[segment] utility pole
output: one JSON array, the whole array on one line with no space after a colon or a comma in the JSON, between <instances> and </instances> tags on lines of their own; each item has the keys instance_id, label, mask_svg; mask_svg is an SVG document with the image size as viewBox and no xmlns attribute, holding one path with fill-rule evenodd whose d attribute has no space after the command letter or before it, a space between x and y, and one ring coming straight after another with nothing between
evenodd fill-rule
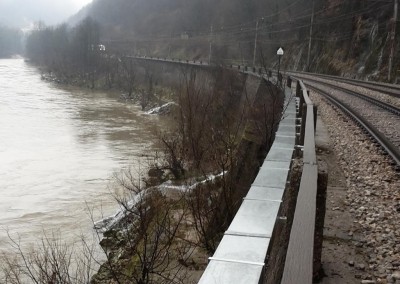
<instances>
[{"instance_id":1,"label":"utility pole","mask_svg":"<svg viewBox=\"0 0 400 284\"><path fill-rule=\"evenodd\" d=\"M253 67L255 67L256 54L257 50L257 46L258 32L259 23L259 19L258 18L256 22L255 37L254 44L253 61ZM261 18L261 21L265 20L263 19L265 18Z\"/></svg>"},{"instance_id":2,"label":"utility pole","mask_svg":"<svg viewBox=\"0 0 400 284\"><path fill-rule=\"evenodd\" d=\"M258 26L259 22L257 18L256 23L255 36L254 45L253 60L253 67L255 67L256 52L257 46L258 29Z\"/></svg>"},{"instance_id":3,"label":"utility pole","mask_svg":"<svg viewBox=\"0 0 400 284\"><path fill-rule=\"evenodd\" d=\"M390 82L392 78L391 77L393 61L395 50L396 42L395 44L396 33L396 29L398 13L398 0L394 0L394 13L392 21L391 41L391 48L389 57L388 76L388 81Z\"/></svg>"},{"instance_id":4,"label":"utility pole","mask_svg":"<svg viewBox=\"0 0 400 284\"><path fill-rule=\"evenodd\" d=\"M312 36L313 30L314 16L315 0L313 0L312 5L312 11L310 27L309 36L308 52L307 59L307 71L310 71L310 62L311 52Z\"/></svg>"},{"instance_id":5,"label":"utility pole","mask_svg":"<svg viewBox=\"0 0 400 284\"><path fill-rule=\"evenodd\" d=\"M212 51L212 44L213 30L213 26L211 26L210 31L210 35L209 50L209 61L208 59L209 65L211 65Z\"/></svg>"}]
</instances>

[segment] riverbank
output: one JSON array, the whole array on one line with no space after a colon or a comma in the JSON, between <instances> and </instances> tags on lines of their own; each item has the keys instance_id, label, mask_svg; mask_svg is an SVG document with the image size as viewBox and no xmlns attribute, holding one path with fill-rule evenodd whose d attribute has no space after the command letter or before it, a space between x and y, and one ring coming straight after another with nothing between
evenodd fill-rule
<instances>
[{"instance_id":1,"label":"riverbank","mask_svg":"<svg viewBox=\"0 0 400 284\"><path fill-rule=\"evenodd\" d=\"M104 85L104 78L97 79L93 84L89 82L85 76L75 75L77 76L66 76L52 71L52 70L42 66L35 66L41 71L41 79L44 81L66 87L70 86L86 90L107 92L115 94L123 101L130 102L139 105L143 111L148 112L158 107L163 109L165 112L169 112L169 107L166 107L166 104L171 104L176 100L176 96L174 99L174 94L171 88L165 88L158 86L151 88L153 92L149 93L145 90L144 83L138 83L136 87L133 88L130 94L120 86L116 84L110 87L110 86ZM143 102L144 98L147 99L145 103Z\"/></svg>"},{"instance_id":2,"label":"riverbank","mask_svg":"<svg viewBox=\"0 0 400 284\"><path fill-rule=\"evenodd\" d=\"M157 129L168 129L171 125L168 119L154 115L148 115L141 111L141 107L118 99L118 92L113 93L49 83L41 80L40 73L36 68L20 59L0 60L0 116L2 123L0 145L0 185L2 189L0 195L0 251L11 258L18 257L20 252L11 246L8 234L21 245L22 250L29 255L30 251L40 247L42 238L46 236L53 240L53 235L62 237L56 241L78 251L81 246L81 236L90 241L94 230L89 212L93 210L95 220L101 219L103 215L110 215L116 210L117 204L108 190L114 174L130 167L144 168L149 153L155 153L159 149ZM6 260L2 257L1 266L6 266ZM0 276L0 283L6 283Z\"/></svg>"},{"instance_id":3,"label":"riverbank","mask_svg":"<svg viewBox=\"0 0 400 284\"><path fill-rule=\"evenodd\" d=\"M117 201L117 205L125 209L116 226L108 227L104 234L106 238L101 242L107 258L99 272L100 281L106 282L116 277L121 280L142 277L153 280L160 276L168 278L183 274L198 275L206 260L205 254L210 255L214 252L222 234L226 229L235 214L242 199L252 183L273 139L272 135L280 119L283 98L275 85L234 71L221 68L206 70L183 70L174 67L168 72L169 79L180 80L175 85L178 108L173 102L168 106L174 108L166 117L172 118L176 124L159 135L160 151L146 153L151 171L137 175L126 170L114 176L117 187L111 196ZM151 105L151 99L146 95L157 94L154 81L156 77L149 76L145 71L147 82L152 82L145 91L136 96L132 89L124 96L122 105L128 108L132 105L124 102L138 100L142 110ZM167 194L153 186L171 179L175 182L175 189L180 186L190 186L183 193L173 189ZM126 132L127 138L140 141L144 138L133 136L129 133L137 126L133 123L117 130ZM211 173L217 174L222 172L222 176L217 178L212 182L200 182L199 186L190 188ZM88 117L97 112L102 112L106 106L100 104L92 105L89 99L90 110ZM98 120L107 119L115 120L115 113L106 113ZM158 103L166 97L152 95ZM166 113L165 108L158 108L155 113ZM146 117L155 117L149 111ZM152 66L156 72L158 67ZM102 269L108 270L103 274ZM194 260L192 256L201 260ZM145 280L139 279L139 283Z\"/></svg>"},{"instance_id":4,"label":"riverbank","mask_svg":"<svg viewBox=\"0 0 400 284\"><path fill-rule=\"evenodd\" d=\"M251 114L242 121L238 132L227 148L225 143L229 143L225 136L218 137L225 144L214 144L212 149L209 142L201 145L208 148L196 148L196 150L208 149L213 155L208 156L213 160L199 160L200 165L205 164L205 168L195 167L196 156L188 156L181 160L172 160L172 163L183 162L183 178L172 173L175 178L175 184L169 182L160 186L146 188L139 185L139 180L129 173L119 179L120 183L128 192L127 196L121 195L118 202L123 210L111 218L99 223L99 228L106 228L101 244L108 257L92 280L95 283L107 283L111 281L141 283L150 279L155 282L161 276L164 280L179 283L197 283L207 262L207 256L212 255L223 233L229 225L239 206L255 177L268 151L268 144L261 139L265 137L266 141L273 141L273 137L257 135L256 123L264 120L265 110L258 111L259 105L265 105L267 91L277 91L268 85L262 85L254 93L256 110L252 108ZM183 133L178 129L173 139L185 137L188 125L196 136L200 130L202 140L214 128L201 121L202 117L212 116L214 110L220 116L220 105L203 104L197 105L194 99L191 106L198 111L189 113L192 117L181 114ZM180 151L187 152L186 147L199 146L191 143L200 142L187 140L182 148L173 148L182 143L166 139L167 152L169 157L177 158ZM222 165L227 171L210 179L206 177L212 168L218 169ZM279 121L279 117L269 117L268 126L274 129ZM186 100L182 99L185 94L181 95L179 111L184 113ZM202 100L205 98L194 91L189 98ZM225 128L217 128L213 135L224 133ZM272 108L283 108L276 99L276 105L268 104ZM198 126L190 118L200 120ZM208 114L201 115L203 106ZM280 116L280 111L275 110L275 115ZM217 103L225 103L218 99ZM234 119L239 119L235 113ZM200 127L197 131L194 127ZM215 135L209 138L215 139Z\"/></svg>"}]
</instances>

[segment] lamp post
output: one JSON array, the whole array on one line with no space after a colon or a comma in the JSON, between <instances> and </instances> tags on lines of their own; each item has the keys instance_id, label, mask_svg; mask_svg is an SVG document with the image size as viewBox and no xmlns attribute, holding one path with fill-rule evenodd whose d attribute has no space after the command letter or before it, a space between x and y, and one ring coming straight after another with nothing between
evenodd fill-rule
<instances>
[{"instance_id":1,"label":"lamp post","mask_svg":"<svg viewBox=\"0 0 400 284\"><path fill-rule=\"evenodd\" d=\"M211 24L210 33L209 49L209 55L208 64L211 65L212 53L213 36L213 27Z\"/></svg>"},{"instance_id":2,"label":"lamp post","mask_svg":"<svg viewBox=\"0 0 400 284\"><path fill-rule=\"evenodd\" d=\"M277 51L278 61L278 83L281 82L280 77L280 65L281 57L283 56L284 52L281 46Z\"/></svg>"}]
</instances>

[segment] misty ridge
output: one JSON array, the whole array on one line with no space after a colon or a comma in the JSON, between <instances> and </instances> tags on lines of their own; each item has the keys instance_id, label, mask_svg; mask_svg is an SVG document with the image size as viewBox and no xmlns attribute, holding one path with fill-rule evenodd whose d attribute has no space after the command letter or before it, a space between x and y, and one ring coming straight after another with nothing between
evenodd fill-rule
<instances>
[{"instance_id":1,"label":"misty ridge","mask_svg":"<svg viewBox=\"0 0 400 284\"><path fill-rule=\"evenodd\" d=\"M379 55L383 46L387 45L389 23L393 10L390 3L339 0L325 1L314 0L314 9L311 0L217 0L194 0L190 1L178 0L95 0L77 12L73 11L73 0L54 3L47 0L35 1L35 4L9 0L1 2L0 9L11 12L2 14L0 21L4 23L6 18L23 23L27 15L34 15L39 20L43 14L42 24L32 25L34 32L47 26L47 35L42 35L46 40L36 40L43 45L27 51L25 55L39 55L29 58L35 61L56 61L71 62L77 58L76 45L70 43L79 39L76 33L82 23L92 22L95 29L88 37L92 42L88 43L79 56L88 59L85 54L92 45L104 45L110 54L169 57L190 60L208 60L211 41L213 63L222 64L252 64L253 60L260 62L265 58L270 68L277 68L276 50L282 46L286 50L282 63L287 69L306 70L309 40L311 13L315 11L315 19L313 25L312 65L320 72L334 74L358 72L360 77L372 75L379 77L379 70L373 70L378 65L381 70L385 70L386 62L378 63ZM3 26L0 30L0 57L21 53L20 32L11 31ZM50 47L51 37L58 38L57 47ZM76 50L68 52L60 45L65 45ZM67 53L74 54L75 58L63 56ZM60 25L60 19L64 19L65 25ZM255 54L255 37L258 47ZM60 16L61 10L68 15ZM58 19L57 24L52 24L54 19ZM82 39L78 45L86 44Z\"/></svg>"},{"instance_id":2,"label":"misty ridge","mask_svg":"<svg viewBox=\"0 0 400 284\"><path fill-rule=\"evenodd\" d=\"M37 29L38 26L51 25L57 25L67 21L69 17L70 17L79 11L89 0L64 0L60 1L44 0L0 0L0 58L6 58L24 53L24 46L26 37L32 30Z\"/></svg>"},{"instance_id":3,"label":"misty ridge","mask_svg":"<svg viewBox=\"0 0 400 284\"><path fill-rule=\"evenodd\" d=\"M81 7L79 1L73 0L51 1L53 0L2 0L0 3L0 24L16 28L26 28L30 26L35 22L42 21L49 25L59 24L67 19L75 13L78 12Z\"/></svg>"}]
</instances>

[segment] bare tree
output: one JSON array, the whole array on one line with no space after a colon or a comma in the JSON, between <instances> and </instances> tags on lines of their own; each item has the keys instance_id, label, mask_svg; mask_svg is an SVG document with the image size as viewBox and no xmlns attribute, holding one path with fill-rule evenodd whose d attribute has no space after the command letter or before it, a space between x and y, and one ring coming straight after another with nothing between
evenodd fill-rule
<instances>
[{"instance_id":1,"label":"bare tree","mask_svg":"<svg viewBox=\"0 0 400 284\"><path fill-rule=\"evenodd\" d=\"M183 178L186 172L184 164L185 162L185 152L184 147L182 143L181 137L177 136L169 135L161 135L160 139L164 147L164 165L162 166L163 170L169 170L173 175L175 179L179 180Z\"/></svg>"},{"instance_id":2,"label":"bare tree","mask_svg":"<svg viewBox=\"0 0 400 284\"><path fill-rule=\"evenodd\" d=\"M119 63L118 59L115 55L105 54L106 55L102 57L101 64L101 71L104 77L105 77L105 81L106 87L110 89L114 86L118 72L119 67Z\"/></svg>"},{"instance_id":3,"label":"bare tree","mask_svg":"<svg viewBox=\"0 0 400 284\"><path fill-rule=\"evenodd\" d=\"M156 84L157 76L157 67L159 66L155 66L154 63L150 62L143 62L142 65L144 68L145 73L144 76L144 83L145 87L141 95L140 101L142 109L142 110L145 109L151 100L154 99L154 88Z\"/></svg>"},{"instance_id":4,"label":"bare tree","mask_svg":"<svg viewBox=\"0 0 400 284\"><path fill-rule=\"evenodd\" d=\"M119 60L121 64L121 69L119 73L120 74L121 86L122 84L124 90L128 92L128 97L131 98L135 87L136 71L133 61L133 59L128 57L121 57Z\"/></svg>"},{"instance_id":5,"label":"bare tree","mask_svg":"<svg viewBox=\"0 0 400 284\"><path fill-rule=\"evenodd\" d=\"M184 69L181 75L181 84L178 89L178 129L171 135L164 135L162 139L168 159L168 167L176 178L183 178L181 172L188 173L185 177L202 176L205 180L210 173L218 173L218 177L212 182L208 182L191 189L187 195L187 202L195 231L197 235L197 245L203 248L210 254L214 251L224 230L234 215L239 201L237 193L237 180L238 168L240 142L245 128L245 115L250 109L248 100L241 100L245 80L240 75L217 67L212 73L212 77L205 86L201 77L201 71L190 69ZM174 173L179 170L179 175Z\"/></svg>"},{"instance_id":6,"label":"bare tree","mask_svg":"<svg viewBox=\"0 0 400 284\"><path fill-rule=\"evenodd\" d=\"M110 242L106 240L101 243L108 260L103 264L98 273L93 279L92 283L107 283L108 279L120 283L135 283L139 284L158 283L184 283L185 275L182 264L190 254L190 243L185 240L185 233L183 229L183 222L186 215L186 209L180 197L176 200L169 198L157 188L143 188L139 179L129 170L116 177L117 185L124 190L115 197L123 212L123 217L118 223L118 228L114 228L108 231L108 235L113 235L114 241Z\"/></svg>"},{"instance_id":7,"label":"bare tree","mask_svg":"<svg viewBox=\"0 0 400 284\"><path fill-rule=\"evenodd\" d=\"M40 242L28 251L25 251L22 247L20 237L14 238L8 233L14 253L14 257L9 254L3 253L2 258L1 271L4 276L0 283L18 284L23 283L48 284L73 284L88 283L92 274L95 262L93 258L94 252L94 246L86 245L82 247L77 248L61 241L60 235L54 233L50 236L44 235ZM82 239L82 243L86 241Z\"/></svg>"},{"instance_id":8,"label":"bare tree","mask_svg":"<svg viewBox=\"0 0 400 284\"><path fill-rule=\"evenodd\" d=\"M217 226L213 226L215 222L214 218L221 219L221 216L217 216L217 213L221 213L218 207L218 202L220 194L218 183L210 182L192 189L188 194L186 201L188 203L193 222L193 224L197 237L196 245L205 249L210 256L216 249L221 237L221 228Z\"/></svg>"}]
</instances>

